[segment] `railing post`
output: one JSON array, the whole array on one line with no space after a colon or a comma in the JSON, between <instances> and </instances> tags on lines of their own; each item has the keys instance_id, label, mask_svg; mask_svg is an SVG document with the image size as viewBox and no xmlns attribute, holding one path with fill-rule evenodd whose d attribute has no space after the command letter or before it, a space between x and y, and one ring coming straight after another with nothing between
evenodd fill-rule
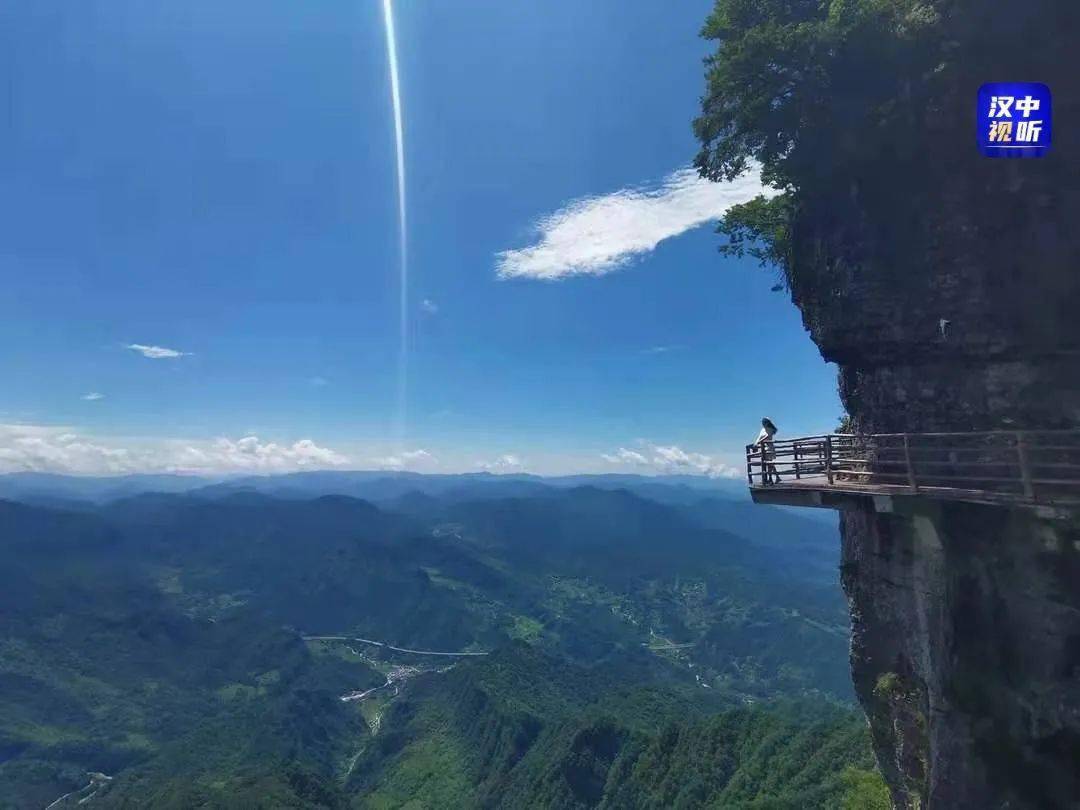
<instances>
[{"instance_id":1,"label":"railing post","mask_svg":"<svg viewBox=\"0 0 1080 810\"><path fill-rule=\"evenodd\" d=\"M832 435L827 435L825 443L825 463L827 478L829 485L833 485L832 452Z\"/></svg>"},{"instance_id":2,"label":"railing post","mask_svg":"<svg viewBox=\"0 0 1080 810\"><path fill-rule=\"evenodd\" d=\"M745 445L747 480L750 488L762 490L754 499L771 500L763 490L780 483L780 476L772 473L781 463L794 465L794 479L801 479L805 462L809 489L831 487L902 491L906 485L908 494L945 500L1031 504L1077 504L1080 500L1079 430L1013 430L950 432L862 434L832 434L783 440L778 446L773 440Z\"/></svg>"},{"instance_id":3,"label":"railing post","mask_svg":"<svg viewBox=\"0 0 1080 810\"><path fill-rule=\"evenodd\" d=\"M1025 445L1023 432L1018 431L1015 433L1016 447L1024 493L1029 500L1034 500L1034 490L1027 451Z\"/></svg>"},{"instance_id":4,"label":"railing post","mask_svg":"<svg viewBox=\"0 0 1080 810\"><path fill-rule=\"evenodd\" d=\"M903 433L903 449L909 485L912 493L917 493L918 489L914 471L911 458L909 442L909 434Z\"/></svg>"}]
</instances>

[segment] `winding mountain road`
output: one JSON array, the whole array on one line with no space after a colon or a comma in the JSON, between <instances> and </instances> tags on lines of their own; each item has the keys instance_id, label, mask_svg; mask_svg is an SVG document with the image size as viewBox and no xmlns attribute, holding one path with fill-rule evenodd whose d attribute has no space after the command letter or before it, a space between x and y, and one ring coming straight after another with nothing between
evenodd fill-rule
<instances>
[{"instance_id":1,"label":"winding mountain road","mask_svg":"<svg viewBox=\"0 0 1080 810\"><path fill-rule=\"evenodd\" d=\"M380 647L399 652L424 655L458 657L477 656L485 656L490 654L486 651L474 652L454 652L422 650L398 647L387 643L361 637L339 636L305 636L301 637L306 641L352 641Z\"/></svg>"},{"instance_id":2,"label":"winding mountain road","mask_svg":"<svg viewBox=\"0 0 1080 810\"><path fill-rule=\"evenodd\" d=\"M393 685L394 680L388 675L384 684L362 691L355 691L339 697L342 702L347 702L363 700L373 693L379 690Z\"/></svg>"},{"instance_id":3,"label":"winding mountain road","mask_svg":"<svg viewBox=\"0 0 1080 810\"><path fill-rule=\"evenodd\" d=\"M112 777L103 773L95 772L88 772L89 780L87 785L80 789L71 791L61 796L46 807L45 810L50 810L64 802L70 797L78 796L93 788L95 789L89 794L78 799L77 804L84 804L91 800L105 785L112 781Z\"/></svg>"},{"instance_id":4,"label":"winding mountain road","mask_svg":"<svg viewBox=\"0 0 1080 810\"><path fill-rule=\"evenodd\" d=\"M690 642L686 643L655 644L643 643L643 646L647 649L655 651L672 650L692 648L697 645L697 642Z\"/></svg>"}]
</instances>

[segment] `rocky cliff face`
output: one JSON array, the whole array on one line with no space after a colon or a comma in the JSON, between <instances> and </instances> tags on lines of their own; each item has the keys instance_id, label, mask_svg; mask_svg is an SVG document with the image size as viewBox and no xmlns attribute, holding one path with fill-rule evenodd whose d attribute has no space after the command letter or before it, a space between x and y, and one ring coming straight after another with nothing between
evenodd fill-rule
<instances>
[{"instance_id":1,"label":"rocky cliff face","mask_svg":"<svg viewBox=\"0 0 1080 810\"><path fill-rule=\"evenodd\" d=\"M731 178L755 159L778 196L730 209L721 226L730 251L753 254L779 267L822 355L840 368L840 393L855 432L932 432L1080 428L1080 72L1076 55L1080 8L1076 0L1029 0L1003 9L984 0L836 0L765 3L719 0L704 32L720 46L706 64L707 93L694 129L703 146L694 163L711 179ZM898 806L925 808L1080 808L1080 511L980 505L907 496L873 499L842 515L844 581L853 614L852 670L858 693L870 718L879 759ZM1053 147L1042 159L986 159L976 148L976 93L989 81L1042 81L1053 93Z\"/></svg>"},{"instance_id":2,"label":"rocky cliff face","mask_svg":"<svg viewBox=\"0 0 1080 810\"><path fill-rule=\"evenodd\" d=\"M1031 511L953 503L921 505L909 514L877 514L870 511L846 512L843 518L843 582L853 616L852 669L857 692L868 715L879 760L899 807L981 808L1038 808L1075 807L1080 797L1080 533L1073 521L1041 518Z\"/></svg>"},{"instance_id":3,"label":"rocky cliff face","mask_svg":"<svg viewBox=\"0 0 1080 810\"><path fill-rule=\"evenodd\" d=\"M980 158L971 143L955 146L953 168L934 166L893 192L911 196L895 207L904 221L888 222L879 191L854 184L804 206L796 223L792 293L824 357L839 363L841 396L856 429L867 433L1080 427L1080 190L1074 153L1051 161L996 161ZM1080 808L1080 516L1074 513L907 499L902 512L877 513L872 506L842 514L843 580L853 617L852 668L856 689L869 718L879 760L899 808Z\"/></svg>"}]
</instances>

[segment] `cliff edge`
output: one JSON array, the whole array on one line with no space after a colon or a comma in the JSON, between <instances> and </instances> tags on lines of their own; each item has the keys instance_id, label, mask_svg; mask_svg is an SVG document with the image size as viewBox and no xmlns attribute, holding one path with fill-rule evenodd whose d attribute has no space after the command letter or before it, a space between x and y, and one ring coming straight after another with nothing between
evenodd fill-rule
<instances>
[{"instance_id":1,"label":"cliff edge","mask_svg":"<svg viewBox=\"0 0 1080 810\"><path fill-rule=\"evenodd\" d=\"M841 397L855 430L868 433L1072 428L1080 425L1080 189L1073 166L1080 161L1080 143L1058 143L1056 159L996 162L979 156L971 137L954 144L948 170L940 165L891 189L901 196L894 208L910 221L880 225L860 202L863 192L858 180L824 193L794 222L791 293L824 357L839 364ZM907 514L876 513L871 506L841 513L843 587L850 601L853 629L851 664L857 694L868 715L878 759L898 808L1060 808L1080 806L1080 515L1057 510L925 501L916 503Z\"/></svg>"},{"instance_id":2,"label":"cliff edge","mask_svg":"<svg viewBox=\"0 0 1080 810\"><path fill-rule=\"evenodd\" d=\"M702 34L718 46L706 63L706 93L694 128L702 147L694 163L705 178L728 180L757 165L778 195L732 208L720 224L727 254L749 255L778 268L824 358L838 363L840 395L854 431L868 433L1080 428L1080 65L1074 52L1080 31L1080 5L1070 0L1032 0L1003 12L977 0L833 0L760 4L718 0ZM851 662L856 691L868 715L879 763L899 808L1080 808L1080 515L1062 509L981 505L907 498L903 511L875 512L872 502L842 514L842 581L850 602L853 626ZM1054 143L1046 158L1008 160L983 157L976 147L976 93L990 81L1039 81L1052 90Z\"/></svg>"}]
</instances>

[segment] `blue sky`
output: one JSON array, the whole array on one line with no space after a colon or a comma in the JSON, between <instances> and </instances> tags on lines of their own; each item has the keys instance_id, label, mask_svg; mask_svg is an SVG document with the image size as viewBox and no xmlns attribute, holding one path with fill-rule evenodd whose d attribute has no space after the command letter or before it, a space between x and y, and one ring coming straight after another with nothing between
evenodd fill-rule
<instances>
[{"instance_id":1,"label":"blue sky","mask_svg":"<svg viewBox=\"0 0 1080 810\"><path fill-rule=\"evenodd\" d=\"M703 42L697 37L709 0L664 5L645 0L395 2L404 120L408 231L408 386L403 434L398 424L399 276L394 133L381 2L269 0L182 4L166 0L34 1L0 8L0 176L0 469L274 471L319 466L468 470L728 472L765 413L788 435L832 429L839 414L833 369L822 362L786 295L770 292L773 274L719 255L708 211L754 192L754 177L730 189L704 189L680 174L696 151L690 126L702 89Z\"/></svg>"}]
</instances>

